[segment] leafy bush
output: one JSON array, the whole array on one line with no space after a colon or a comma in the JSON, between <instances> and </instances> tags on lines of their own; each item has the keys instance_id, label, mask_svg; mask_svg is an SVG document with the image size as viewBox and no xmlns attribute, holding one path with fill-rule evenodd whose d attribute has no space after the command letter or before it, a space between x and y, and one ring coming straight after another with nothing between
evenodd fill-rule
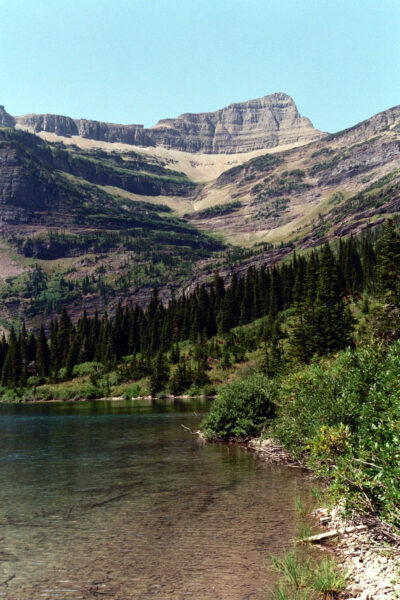
<instances>
[{"instance_id":1,"label":"leafy bush","mask_svg":"<svg viewBox=\"0 0 400 600\"><path fill-rule=\"evenodd\" d=\"M349 506L376 511L394 525L400 526L400 343L396 342L388 346L378 345L341 352L335 360L317 361L300 371L288 376L280 385L278 416L272 427L273 434L280 439L293 455L305 457L309 464L319 473L332 479L333 489L346 498Z\"/></svg>"},{"instance_id":2,"label":"leafy bush","mask_svg":"<svg viewBox=\"0 0 400 600\"><path fill-rule=\"evenodd\" d=\"M73 366L73 377L82 377L90 374L94 371L102 371L103 367L102 363L96 362L86 362Z\"/></svg>"},{"instance_id":3,"label":"leafy bush","mask_svg":"<svg viewBox=\"0 0 400 600\"><path fill-rule=\"evenodd\" d=\"M88 384L79 389L79 391L80 397L84 399L92 399L101 398L103 395L103 390L91 384Z\"/></svg>"},{"instance_id":4,"label":"leafy bush","mask_svg":"<svg viewBox=\"0 0 400 600\"><path fill-rule=\"evenodd\" d=\"M21 397L15 390L6 388L1 388L0 391L0 401L6 403L10 402L12 403L17 402L21 400Z\"/></svg>"},{"instance_id":5,"label":"leafy bush","mask_svg":"<svg viewBox=\"0 0 400 600\"><path fill-rule=\"evenodd\" d=\"M123 396L127 400L138 397L141 395L141 389L140 387L136 382L125 389Z\"/></svg>"},{"instance_id":6,"label":"leafy bush","mask_svg":"<svg viewBox=\"0 0 400 600\"><path fill-rule=\"evenodd\" d=\"M202 422L202 429L207 437L215 439L244 438L258 434L264 429L275 414L276 392L276 386L263 375L255 374L245 380L235 381L224 388L214 402L209 413Z\"/></svg>"}]
</instances>

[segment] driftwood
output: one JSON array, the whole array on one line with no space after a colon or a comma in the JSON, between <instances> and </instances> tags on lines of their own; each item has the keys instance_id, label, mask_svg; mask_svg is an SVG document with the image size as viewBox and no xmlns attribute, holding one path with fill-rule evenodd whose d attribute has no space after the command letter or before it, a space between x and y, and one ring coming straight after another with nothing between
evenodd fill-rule
<instances>
[{"instance_id":1,"label":"driftwood","mask_svg":"<svg viewBox=\"0 0 400 600\"><path fill-rule=\"evenodd\" d=\"M181 423L181 427L185 430L191 433L191 434L195 434L197 433L190 428L182 424Z\"/></svg>"},{"instance_id":2,"label":"driftwood","mask_svg":"<svg viewBox=\"0 0 400 600\"><path fill-rule=\"evenodd\" d=\"M306 543L315 543L317 544L323 542L328 539L330 539L339 535L342 535L347 533L351 533L357 530L363 530L367 528L364 524L359 526L354 526L338 529L332 530L319 534L314 535L306 538L301 539L300 541Z\"/></svg>"},{"instance_id":3,"label":"driftwood","mask_svg":"<svg viewBox=\"0 0 400 600\"><path fill-rule=\"evenodd\" d=\"M293 458L286 450L283 446L271 439L260 440L258 437L249 441L247 445L258 453L264 460L270 464L282 465L293 468L299 468L303 470L310 470L306 466L299 461Z\"/></svg>"}]
</instances>

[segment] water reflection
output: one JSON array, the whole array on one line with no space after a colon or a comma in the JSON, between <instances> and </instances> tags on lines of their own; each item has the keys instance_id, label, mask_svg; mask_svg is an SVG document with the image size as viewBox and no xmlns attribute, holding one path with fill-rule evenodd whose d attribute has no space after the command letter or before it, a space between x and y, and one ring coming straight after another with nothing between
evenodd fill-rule
<instances>
[{"instance_id":1,"label":"water reflection","mask_svg":"<svg viewBox=\"0 0 400 600\"><path fill-rule=\"evenodd\" d=\"M139 404L132 401L116 402L98 402L0 406L0 516L1 530L0 553L0 583L12 578L0 587L0 597L18 600L55 599L179 599L188 598L220 600L266 599L271 574L268 569L268 556L281 550L295 534L297 523L293 502L295 495L309 495L309 484L297 470L266 466L241 447L216 444L203 445L180 425L195 429L206 406L205 401L173 403Z\"/></svg>"}]
</instances>

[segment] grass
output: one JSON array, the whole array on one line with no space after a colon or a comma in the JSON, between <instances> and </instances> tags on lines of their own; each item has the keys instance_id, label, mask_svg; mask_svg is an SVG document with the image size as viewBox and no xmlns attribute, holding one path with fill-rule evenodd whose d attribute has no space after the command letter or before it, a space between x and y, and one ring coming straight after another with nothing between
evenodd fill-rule
<instances>
[{"instance_id":1,"label":"grass","mask_svg":"<svg viewBox=\"0 0 400 600\"><path fill-rule=\"evenodd\" d=\"M307 539L313 535L313 533L312 526L308 523L303 522L298 525L298 532L297 530L298 537L300 541L307 541Z\"/></svg>"},{"instance_id":2,"label":"grass","mask_svg":"<svg viewBox=\"0 0 400 600\"><path fill-rule=\"evenodd\" d=\"M295 500L295 505L297 512L301 515L306 515L308 511L302 498L298 497L296 497Z\"/></svg>"},{"instance_id":3,"label":"grass","mask_svg":"<svg viewBox=\"0 0 400 600\"><path fill-rule=\"evenodd\" d=\"M321 561L313 572L311 577L310 586L316 591L322 594L325 600L329 600L337 597L340 592L344 589L346 582L346 575L340 572L337 567L334 560L329 556Z\"/></svg>"},{"instance_id":4,"label":"grass","mask_svg":"<svg viewBox=\"0 0 400 600\"><path fill-rule=\"evenodd\" d=\"M315 600L315 596L307 590L289 590L282 584L278 584L272 594L271 600Z\"/></svg>"},{"instance_id":5,"label":"grass","mask_svg":"<svg viewBox=\"0 0 400 600\"><path fill-rule=\"evenodd\" d=\"M291 550L281 558L273 557L273 564L276 571L281 574L284 583L290 586L296 590L306 587L310 574L310 567L309 562L300 558L296 551Z\"/></svg>"},{"instance_id":6,"label":"grass","mask_svg":"<svg viewBox=\"0 0 400 600\"><path fill-rule=\"evenodd\" d=\"M342 592L346 585L347 575L341 572L332 557L325 557L313 567L310 559L303 557L293 549L280 558L274 557L273 562L275 569L280 575L280 580L277 584L272 594L273 600L315 600L319 599L328 600L333 600L337 598L339 593Z\"/></svg>"}]
</instances>

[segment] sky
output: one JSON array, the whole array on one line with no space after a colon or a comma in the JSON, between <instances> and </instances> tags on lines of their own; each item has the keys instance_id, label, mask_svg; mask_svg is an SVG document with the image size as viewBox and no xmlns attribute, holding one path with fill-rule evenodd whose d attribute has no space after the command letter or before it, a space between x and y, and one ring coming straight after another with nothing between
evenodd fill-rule
<instances>
[{"instance_id":1,"label":"sky","mask_svg":"<svg viewBox=\"0 0 400 600\"><path fill-rule=\"evenodd\" d=\"M0 101L11 114L52 113L119 123L143 123L147 128L162 118L174 117L185 112L213 111L228 105L280 91L292 95L301 114L310 118L317 129L335 132L400 103L400 0L33 0L0 0Z\"/></svg>"}]
</instances>

